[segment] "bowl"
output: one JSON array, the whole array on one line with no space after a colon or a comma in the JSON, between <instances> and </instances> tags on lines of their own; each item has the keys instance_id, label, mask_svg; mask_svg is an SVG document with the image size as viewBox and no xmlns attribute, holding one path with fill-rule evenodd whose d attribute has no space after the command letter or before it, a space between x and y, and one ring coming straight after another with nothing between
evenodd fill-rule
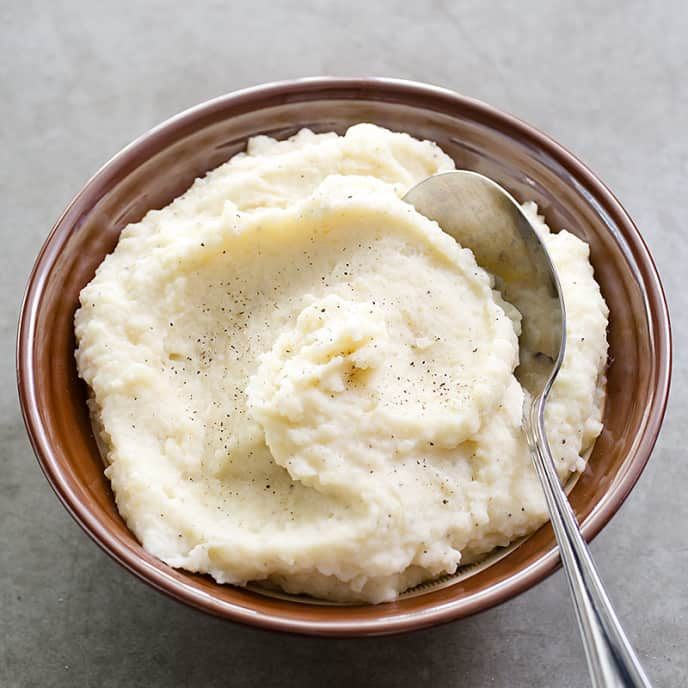
<instances>
[{"instance_id":1,"label":"bowl","mask_svg":"<svg viewBox=\"0 0 688 688\"><path fill-rule=\"evenodd\" d=\"M564 148L534 128L483 103L437 87L391 79L314 78L265 85L226 95L181 113L142 136L105 164L74 198L52 230L38 256L30 276L20 318L17 347L18 390L28 434L45 475L65 507L91 538L123 566L158 590L210 614L271 629L308 634L342 636L387 634L426 627L480 612L529 588L557 569L559 559L551 526L545 525L495 564L454 584L391 603L353 606L306 604L214 582L208 577L175 570L145 552L118 514L89 421L85 385L78 379L74 359L73 317L79 293L103 259L115 247L121 230L151 209L163 207L189 187L193 180L243 149L249 137L260 133L283 139L305 126L317 131L345 131L350 124L367 121L437 142L463 168L473 169L495 179L521 201L536 200L552 229L566 228L589 243L595 274L610 309L608 387L603 429L585 469L569 496L586 540L593 538L621 506L648 461L662 422L670 383L671 339L668 312L659 276L638 230L617 199L591 171Z\"/></svg>"}]
</instances>

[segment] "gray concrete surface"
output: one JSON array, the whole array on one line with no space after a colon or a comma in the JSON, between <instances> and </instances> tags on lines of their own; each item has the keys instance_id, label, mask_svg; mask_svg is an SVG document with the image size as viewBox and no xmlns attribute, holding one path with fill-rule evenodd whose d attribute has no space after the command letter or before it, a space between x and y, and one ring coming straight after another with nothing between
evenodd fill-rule
<instances>
[{"instance_id":1,"label":"gray concrete surface","mask_svg":"<svg viewBox=\"0 0 688 688\"><path fill-rule=\"evenodd\" d=\"M13 369L15 325L22 292L33 260L50 227L72 195L102 162L139 134L175 112L223 92L266 81L314 74L398 76L437 83L488 101L541 127L575 152L606 180L635 218L655 256L668 293L677 343L673 395L663 432L647 470L625 506L594 543L594 553L628 632L657 686L684 686L688 681L688 563L687 514L688 464L684 447L688 385L685 281L688 155L688 8L684 0L656 1L541 0L537 2L269 2L55 1L5 0L0 3L0 61L2 244L0 251L0 451L0 685L5 686L394 686L587 686L584 660L562 574L556 575L519 598L469 620L401 637L347 641L299 638L267 633L209 618L153 592L104 555L77 527L48 488L31 453L18 410Z\"/></svg>"}]
</instances>

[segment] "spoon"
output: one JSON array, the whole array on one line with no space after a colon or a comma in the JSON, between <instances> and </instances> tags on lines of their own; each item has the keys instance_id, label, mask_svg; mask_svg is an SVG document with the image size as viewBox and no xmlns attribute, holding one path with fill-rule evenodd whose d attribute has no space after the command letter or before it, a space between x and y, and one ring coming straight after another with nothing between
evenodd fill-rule
<instances>
[{"instance_id":1,"label":"spoon","mask_svg":"<svg viewBox=\"0 0 688 688\"><path fill-rule=\"evenodd\" d=\"M472 251L478 264L494 276L495 286L522 314L522 332L519 340L520 360L514 374L528 394L524 409L523 423L535 468L543 489L576 612L592 683L595 688L651 686L615 614L557 474L545 433L544 410L548 395L564 357L566 330L565 307L557 275L544 245L515 199L497 183L475 172L461 170L437 174L424 180L411 189L403 199L427 217L434 220L463 247Z\"/></svg>"}]
</instances>

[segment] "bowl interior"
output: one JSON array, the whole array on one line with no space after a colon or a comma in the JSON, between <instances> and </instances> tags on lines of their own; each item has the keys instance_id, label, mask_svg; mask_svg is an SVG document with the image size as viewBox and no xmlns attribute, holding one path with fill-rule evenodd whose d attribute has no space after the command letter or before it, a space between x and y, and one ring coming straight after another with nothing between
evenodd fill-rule
<instances>
[{"instance_id":1,"label":"bowl interior","mask_svg":"<svg viewBox=\"0 0 688 688\"><path fill-rule=\"evenodd\" d=\"M156 587L206 611L274 628L333 634L376 633L404 630L470 614L520 592L553 570L557 562L551 528L545 525L507 557L483 571L448 588L381 606L338 607L297 604L214 583L208 578L175 571L145 553L118 514L93 436L85 403L86 387L77 377L74 359L73 316L81 288L90 280L104 256L114 248L122 228L151 209L164 207L201 175L243 149L248 137L261 133L283 138L306 126L317 131L345 131L350 125L364 120L435 141L456 161L457 167L479 171L504 185L519 201L535 200L552 229L566 228L589 243L596 276L610 309L608 390L603 432L569 500L591 538L616 510L644 467L661 421L668 376L668 331L661 288L643 245L621 207L584 167L560 148L530 128L479 103L443 91L396 82L318 80L267 87L220 99L181 115L132 145L100 171L68 208L41 253L29 286L20 332L18 365L21 397L30 435L46 474L67 507L95 540L127 567Z\"/></svg>"}]
</instances>

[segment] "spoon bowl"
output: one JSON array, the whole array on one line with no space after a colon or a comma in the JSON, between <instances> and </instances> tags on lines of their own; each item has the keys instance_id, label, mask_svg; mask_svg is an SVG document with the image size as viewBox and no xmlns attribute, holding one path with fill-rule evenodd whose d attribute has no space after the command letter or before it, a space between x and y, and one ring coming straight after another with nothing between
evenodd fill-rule
<instances>
[{"instance_id":1,"label":"spoon bowl","mask_svg":"<svg viewBox=\"0 0 688 688\"><path fill-rule=\"evenodd\" d=\"M496 289L500 291L504 299L516 307L522 317L519 342L520 358L515 374L522 386L534 397L547 394L561 366L565 350L565 307L558 277L546 248L517 201L500 185L481 174L465 169L437 174L422 181L406 193L404 199L424 215L435 221L462 246L472 251L478 264L494 277Z\"/></svg>"}]
</instances>

